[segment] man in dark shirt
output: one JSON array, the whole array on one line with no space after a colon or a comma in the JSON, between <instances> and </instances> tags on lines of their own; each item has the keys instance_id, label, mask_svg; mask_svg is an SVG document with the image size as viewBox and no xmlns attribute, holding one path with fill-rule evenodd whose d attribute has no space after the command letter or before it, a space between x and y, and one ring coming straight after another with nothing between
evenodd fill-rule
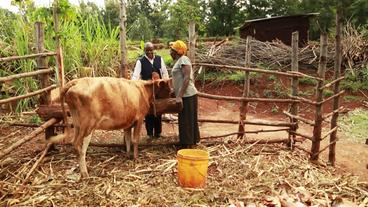
<instances>
[{"instance_id":1,"label":"man in dark shirt","mask_svg":"<svg viewBox=\"0 0 368 207\"><path fill-rule=\"evenodd\" d=\"M159 75L161 79L168 79L169 77L167 69L162 57L154 54L154 46L151 42L147 42L144 46L145 55L137 60L131 80L136 80L140 79L145 80L152 80L152 73L155 72ZM161 136L162 126L161 115L153 116L155 115L147 115L145 118L145 126L147 131L147 135L151 138L155 137L157 138Z\"/></svg>"}]
</instances>

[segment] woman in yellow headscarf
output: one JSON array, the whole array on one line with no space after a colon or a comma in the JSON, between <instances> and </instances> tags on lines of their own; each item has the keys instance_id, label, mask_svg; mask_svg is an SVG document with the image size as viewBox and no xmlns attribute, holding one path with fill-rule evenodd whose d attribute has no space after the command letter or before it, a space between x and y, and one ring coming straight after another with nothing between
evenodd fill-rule
<instances>
[{"instance_id":1,"label":"woman in yellow headscarf","mask_svg":"<svg viewBox=\"0 0 368 207\"><path fill-rule=\"evenodd\" d=\"M197 90L194 84L194 80L192 66L190 59L186 56L187 46L182 40L178 40L170 43L170 54L174 61L176 61L173 67L172 72L173 87L174 87L176 99L177 102L183 102L183 110L179 114L178 118L179 128L179 135L180 145L184 148L190 148L199 142L200 137L198 123L198 103Z\"/></svg>"}]
</instances>

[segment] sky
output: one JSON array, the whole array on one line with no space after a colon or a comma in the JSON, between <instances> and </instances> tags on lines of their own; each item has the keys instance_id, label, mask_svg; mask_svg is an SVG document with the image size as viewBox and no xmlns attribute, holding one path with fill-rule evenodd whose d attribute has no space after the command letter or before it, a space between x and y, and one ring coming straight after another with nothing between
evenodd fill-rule
<instances>
[{"instance_id":1,"label":"sky","mask_svg":"<svg viewBox=\"0 0 368 207\"><path fill-rule=\"evenodd\" d=\"M3 8L9 9L11 11L16 12L18 11L17 7L11 5L11 0L0 0L0 7ZM77 5L79 5L79 3L80 1L89 2L93 2L100 7L104 7L104 0L73 0L69 0L70 3ZM51 5L52 5L53 0L34 0L36 6L43 6L47 7Z\"/></svg>"}]
</instances>

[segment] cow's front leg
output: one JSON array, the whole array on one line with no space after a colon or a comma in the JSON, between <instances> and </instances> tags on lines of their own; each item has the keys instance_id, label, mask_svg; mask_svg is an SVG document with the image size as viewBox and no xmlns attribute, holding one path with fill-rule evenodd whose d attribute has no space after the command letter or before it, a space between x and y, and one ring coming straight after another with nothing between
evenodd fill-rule
<instances>
[{"instance_id":1,"label":"cow's front leg","mask_svg":"<svg viewBox=\"0 0 368 207\"><path fill-rule=\"evenodd\" d=\"M140 135L141 127L142 129L143 119L141 120L136 122L136 124L134 128L133 139L134 158L135 160L138 159L138 147Z\"/></svg>"},{"instance_id":2,"label":"cow's front leg","mask_svg":"<svg viewBox=\"0 0 368 207\"><path fill-rule=\"evenodd\" d=\"M131 132L132 128L127 128L129 129L125 129L124 132L124 137L126 148L126 155L129 160L131 158L130 154L131 142Z\"/></svg>"}]
</instances>

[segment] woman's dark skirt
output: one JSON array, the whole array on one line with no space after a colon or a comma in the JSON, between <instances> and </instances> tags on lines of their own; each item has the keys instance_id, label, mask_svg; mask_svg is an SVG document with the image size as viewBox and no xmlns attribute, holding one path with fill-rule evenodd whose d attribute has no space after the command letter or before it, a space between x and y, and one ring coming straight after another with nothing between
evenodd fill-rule
<instances>
[{"instance_id":1,"label":"woman's dark skirt","mask_svg":"<svg viewBox=\"0 0 368 207\"><path fill-rule=\"evenodd\" d=\"M193 95L195 96L188 97L184 97L182 98L183 102L183 109L179 114L178 118L179 128L179 136L180 144L184 146L187 145L194 145L198 143L200 139L200 136L198 124L198 99L197 95Z\"/></svg>"}]
</instances>

